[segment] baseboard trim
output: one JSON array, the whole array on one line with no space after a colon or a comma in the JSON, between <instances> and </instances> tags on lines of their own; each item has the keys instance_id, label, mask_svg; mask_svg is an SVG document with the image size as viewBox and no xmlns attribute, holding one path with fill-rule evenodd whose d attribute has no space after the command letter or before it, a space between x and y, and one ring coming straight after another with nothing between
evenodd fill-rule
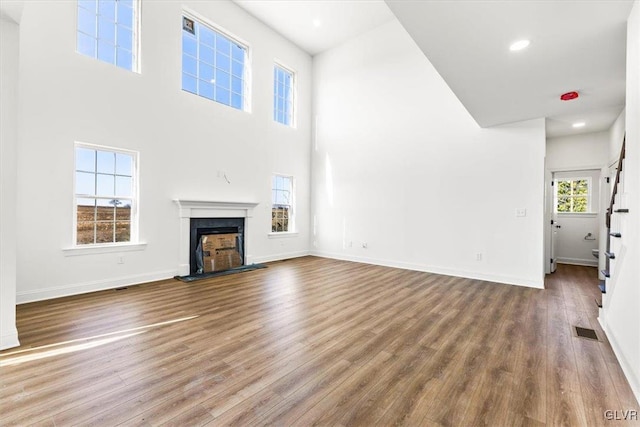
<instances>
[{"instance_id":1,"label":"baseboard trim","mask_svg":"<svg viewBox=\"0 0 640 427\"><path fill-rule=\"evenodd\" d=\"M534 280L526 278L498 275L487 274L454 269L443 267L427 265L407 263L395 261L383 260L365 257L353 256L323 251L311 251L310 255L334 259L398 268L431 273L479 280L496 283L535 288L540 289L544 289L544 279L543 275L539 280Z\"/></svg>"},{"instance_id":2,"label":"baseboard trim","mask_svg":"<svg viewBox=\"0 0 640 427\"><path fill-rule=\"evenodd\" d=\"M640 379L636 377L636 375L631 365L624 356L615 336L612 334L607 326L606 321L604 321L599 316L598 321L607 336L609 342L628 382L637 401L640 405Z\"/></svg>"},{"instance_id":3,"label":"baseboard trim","mask_svg":"<svg viewBox=\"0 0 640 427\"><path fill-rule=\"evenodd\" d=\"M12 348L20 346L17 330L14 327L14 331L0 335L0 350Z\"/></svg>"},{"instance_id":4,"label":"baseboard trim","mask_svg":"<svg viewBox=\"0 0 640 427\"><path fill-rule=\"evenodd\" d=\"M253 263L264 263L278 261L295 258L302 257L310 255L310 251L304 250L306 251L300 251L285 253L276 254L267 256L257 257L252 257L251 259Z\"/></svg>"},{"instance_id":5,"label":"baseboard trim","mask_svg":"<svg viewBox=\"0 0 640 427\"><path fill-rule=\"evenodd\" d=\"M580 266L598 267L598 261L599 260L595 259L592 261L587 259L565 258L560 258L560 256L557 260L558 263L563 264L577 265Z\"/></svg>"},{"instance_id":6,"label":"baseboard trim","mask_svg":"<svg viewBox=\"0 0 640 427\"><path fill-rule=\"evenodd\" d=\"M157 272L126 276L65 286L52 287L33 291L22 292L18 292L16 296L17 304L20 304L45 300L99 291L111 289L123 286L138 284L171 278L178 274L176 270L166 270Z\"/></svg>"}]
</instances>

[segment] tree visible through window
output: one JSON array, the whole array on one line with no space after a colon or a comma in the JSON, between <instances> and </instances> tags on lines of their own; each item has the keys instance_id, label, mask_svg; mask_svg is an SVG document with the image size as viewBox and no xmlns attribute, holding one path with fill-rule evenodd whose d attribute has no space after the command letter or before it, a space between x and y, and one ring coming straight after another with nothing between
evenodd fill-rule
<instances>
[{"instance_id":1,"label":"tree visible through window","mask_svg":"<svg viewBox=\"0 0 640 427\"><path fill-rule=\"evenodd\" d=\"M584 213L589 212L589 179L585 178L580 179L575 179L557 180L557 190L556 197L557 201L556 208L558 213Z\"/></svg>"},{"instance_id":2,"label":"tree visible through window","mask_svg":"<svg viewBox=\"0 0 640 427\"><path fill-rule=\"evenodd\" d=\"M137 16L137 0L78 0L77 17L77 52L107 62L128 70L137 71Z\"/></svg>"},{"instance_id":3,"label":"tree visible through window","mask_svg":"<svg viewBox=\"0 0 640 427\"><path fill-rule=\"evenodd\" d=\"M272 232L286 232L293 231L293 177L289 176L274 175L272 181Z\"/></svg>"},{"instance_id":4,"label":"tree visible through window","mask_svg":"<svg viewBox=\"0 0 640 427\"><path fill-rule=\"evenodd\" d=\"M135 223L135 185L136 157L134 153L117 151L104 148L77 144L76 149L75 183L76 227L76 245L127 242L132 241L132 227Z\"/></svg>"}]
</instances>

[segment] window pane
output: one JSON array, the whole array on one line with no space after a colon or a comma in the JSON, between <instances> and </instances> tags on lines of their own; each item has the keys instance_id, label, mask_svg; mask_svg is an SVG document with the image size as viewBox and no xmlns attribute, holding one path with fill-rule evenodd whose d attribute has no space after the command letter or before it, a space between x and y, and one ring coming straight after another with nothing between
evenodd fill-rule
<instances>
[{"instance_id":1,"label":"window pane","mask_svg":"<svg viewBox=\"0 0 640 427\"><path fill-rule=\"evenodd\" d=\"M98 221L113 221L115 217L115 205L120 202L117 200L112 200L98 199L97 202L96 217Z\"/></svg>"},{"instance_id":2,"label":"window pane","mask_svg":"<svg viewBox=\"0 0 640 427\"><path fill-rule=\"evenodd\" d=\"M223 89L219 87L216 88L215 99L216 101L227 105L230 105L230 94L229 90Z\"/></svg>"},{"instance_id":3,"label":"window pane","mask_svg":"<svg viewBox=\"0 0 640 427\"><path fill-rule=\"evenodd\" d=\"M95 172L95 158L96 154L95 150L86 148L76 147L76 170L90 172Z\"/></svg>"},{"instance_id":4,"label":"window pane","mask_svg":"<svg viewBox=\"0 0 640 427\"><path fill-rule=\"evenodd\" d=\"M126 3L119 1L118 4L117 16L117 20L118 24L123 25L129 28L133 28L133 7L128 7Z\"/></svg>"},{"instance_id":5,"label":"window pane","mask_svg":"<svg viewBox=\"0 0 640 427\"><path fill-rule=\"evenodd\" d=\"M115 179L116 184L115 195L119 196L128 197L132 196L132 184L133 182L131 177L116 176Z\"/></svg>"},{"instance_id":6,"label":"window pane","mask_svg":"<svg viewBox=\"0 0 640 427\"><path fill-rule=\"evenodd\" d=\"M182 89L193 93L197 93L197 82L196 78L183 73L182 78Z\"/></svg>"},{"instance_id":7,"label":"window pane","mask_svg":"<svg viewBox=\"0 0 640 427\"><path fill-rule=\"evenodd\" d=\"M115 153L116 169L116 174L121 175L132 176L133 170L133 156L127 154L121 153Z\"/></svg>"},{"instance_id":8,"label":"window pane","mask_svg":"<svg viewBox=\"0 0 640 427\"><path fill-rule=\"evenodd\" d=\"M183 31L182 36L182 44L183 54L186 53L194 57L198 56L197 55L197 44L195 39L192 35L188 33Z\"/></svg>"},{"instance_id":9,"label":"window pane","mask_svg":"<svg viewBox=\"0 0 640 427\"><path fill-rule=\"evenodd\" d=\"M116 18L115 7L115 0L99 0L99 12L100 16L113 22L115 22Z\"/></svg>"},{"instance_id":10,"label":"window pane","mask_svg":"<svg viewBox=\"0 0 640 427\"><path fill-rule=\"evenodd\" d=\"M191 57L191 56L184 54L183 55L183 72L185 72L193 76L197 76L197 63L196 59Z\"/></svg>"},{"instance_id":11,"label":"window pane","mask_svg":"<svg viewBox=\"0 0 640 427\"><path fill-rule=\"evenodd\" d=\"M235 60L240 62L244 62L245 54L245 49L234 43L233 43L231 48L232 50L232 58Z\"/></svg>"},{"instance_id":12,"label":"window pane","mask_svg":"<svg viewBox=\"0 0 640 427\"><path fill-rule=\"evenodd\" d=\"M115 28L116 28L115 24L102 18L98 18L98 38L102 41L107 41L111 43L111 44L115 44Z\"/></svg>"},{"instance_id":13,"label":"window pane","mask_svg":"<svg viewBox=\"0 0 640 427\"><path fill-rule=\"evenodd\" d=\"M216 86L225 89L230 89L230 76L228 73L221 71L218 69L216 72Z\"/></svg>"},{"instance_id":14,"label":"window pane","mask_svg":"<svg viewBox=\"0 0 640 427\"><path fill-rule=\"evenodd\" d=\"M76 244L80 245L83 244L94 244L94 232L95 222L83 222L77 222L76 235Z\"/></svg>"},{"instance_id":15,"label":"window pane","mask_svg":"<svg viewBox=\"0 0 640 427\"><path fill-rule=\"evenodd\" d=\"M233 92L238 93L238 94L242 93L242 81L241 79L236 77L232 77L232 85L231 87Z\"/></svg>"},{"instance_id":16,"label":"window pane","mask_svg":"<svg viewBox=\"0 0 640 427\"><path fill-rule=\"evenodd\" d=\"M105 42L98 40L98 59L115 65L115 45L111 43Z\"/></svg>"},{"instance_id":17,"label":"window pane","mask_svg":"<svg viewBox=\"0 0 640 427\"><path fill-rule=\"evenodd\" d=\"M243 68L244 70L243 64L236 61L233 61L232 64L232 74L235 76L242 78L243 76Z\"/></svg>"},{"instance_id":18,"label":"window pane","mask_svg":"<svg viewBox=\"0 0 640 427\"><path fill-rule=\"evenodd\" d=\"M107 222L96 222L96 243L109 243L114 242L114 238L113 234L114 230L114 222L111 221Z\"/></svg>"},{"instance_id":19,"label":"window pane","mask_svg":"<svg viewBox=\"0 0 640 427\"><path fill-rule=\"evenodd\" d=\"M133 51L133 31L121 26L117 26L117 45L129 51Z\"/></svg>"},{"instance_id":20,"label":"window pane","mask_svg":"<svg viewBox=\"0 0 640 427\"><path fill-rule=\"evenodd\" d=\"M588 185L587 180L577 180L579 181L575 181L575 189L574 194L583 195L587 195L588 193Z\"/></svg>"},{"instance_id":21,"label":"window pane","mask_svg":"<svg viewBox=\"0 0 640 427\"><path fill-rule=\"evenodd\" d=\"M78 6L82 8L87 10L91 12L95 15L97 12L97 1L95 0L78 0Z\"/></svg>"},{"instance_id":22,"label":"window pane","mask_svg":"<svg viewBox=\"0 0 640 427\"><path fill-rule=\"evenodd\" d=\"M126 242L130 241L130 233L131 225L129 221L117 221L116 224L116 242Z\"/></svg>"},{"instance_id":23,"label":"window pane","mask_svg":"<svg viewBox=\"0 0 640 427\"><path fill-rule=\"evenodd\" d=\"M134 6L134 0L118 0L118 2L119 6L123 5L129 8L133 8Z\"/></svg>"},{"instance_id":24,"label":"window pane","mask_svg":"<svg viewBox=\"0 0 640 427\"><path fill-rule=\"evenodd\" d=\"M206 81L211 83L214 78L214 69L212 65L209 65L202 62L198 64L198 69L199 73L198 75L199 79Z\"/></svg>"},{"instance_id":25,"label":"window pane","mask_svg":"<svg viewBox=\"0 0 640 427\"><path fill-rule=\"evenodd\" d=\"M215 47L215 37L213 31L204 26L197 24L198 30L198 34L200 42L205 44L211 47Z\"/></svg>"},{"instance_id":26,"label":"window pane","mask_svg":"<svg viewBox=\"0 0 640 427\"><path fill-rule=\"evenodd\" d=\"M216 52L216 59L215 57L216 63L216 68L217 68L223 71L230 73L231 69L230 71L231 64L229 56L223 54L219 52Z\"/></svg>"},{"instance_id":27,"label":"window pane","mask_svg":"<svg viewBox=\"0 0 640 427\"><path fill-rule=\"evenodd\" d=\"M131 218L131 201L129 200L125 200L121 205L117 206L116 207L116 220L119 221L126 220L130 220Z\"/></svg>"},{"instance_id":28,"label":"window pane","mask_svg":"<svg viewBox=\"0 0 640 427\"><path fill-rule=\"evenodd\" d=\"M276 204L277 195L277 191L274 186L274 189L272 191L272 204ZM275 176L273 179L275 180Z\"/></svg>"},{"instance_id":29,"label":"window pane","mask_svg":"<svg viewBox=\"0 0 640 427\"><path fill-rule=\"evenodd\" d=\"M78 30L88 35L95 37L97 33L96 30L96 14L81 8L78 8Z\"/></svg>"},{"instance_id":30,"label":"window pane","mask_svg":"<svg viewBox=\"0 0 640 427\"><path fill-rule=\"evenodd\" d=\"M199 95L209 99L214 100L214 85L209 82L206 82L200 79L199 84Z\"/></svg>"},{"instance_id":31,"label":"window pane","mask_svg":"<svg viewBox=\"0 0 640 427\"><path fill-rule=\"evenodd\" d=\"M80 222L95 221L95 199L78 198L76 202L77 218L77 222L80 223Z\"/></svg>"},{"instance_id":32,"label":"window pane","mask_svg":"<svg viewBox=\"0 0 640 427\"><path fill-rule=\"evenodd\" d=\"M95 58L96 56L96 39L85 35L81 33L78 33L77 37L77 49L79 53Z\"/></svg>"},{"instance_id":33,"label":"window pane","mask_svg":"<svg viewBox=\"0 0 640 427\"><path fill-rule=\"evenodd\" d=\"M243 108L242 101L242 97L240 94L232 93L231 106L238 109L242 109Z\"/></svg>"},{"instance_id":34,"label":"window pane","mask_svg":"<svg viewBox=\"0 0 640 427\"><path fill-rule=\"evenodd\" d=\"M115 173L115 152L97 151L97 172L102 173L111 174Z\"/></svg>"},{"instance_id":35,"label":"window pane","mask_svg":"<svg viewBox=\"0 0 640 427\"><path fill-rule=\"evenodd\" d=\"M101 196L110 196L114 195L115 189L115 175L109 175L97 174L97 188L96 195Z\"/></svg>"},{"instance_id":36,"label":"window pane","mask_svg":"<svg viewBox=\"0 0 640 427\"><path fill-rule=\"evenodd\" d=\"M95 195L95 175L92 173L76 172L76 194Z\"/></svg>"},{"instance_id":37,"label":"window pane","mask_svg":"<svg viewBox=\"0 0 640 427\"><path fill-rule=\"evenodd\" d=\"M132 52L122 48L117 48L117 52L116 65L122 68L129 70L133 70L133 57Z\"/></svg>"},{"instance_id":38,"label":"window pane","mask_svg":"<svg viewBox=\"0 0 640 427\"><path fill-rule=\"evenodd\" d=\"M200 52L199 50L200 55L199 57L200 61L213 65L215 64L215 51L211 48L203 44L200 44Z\"/></svg>"},{"instance_id":39,"label":"window pane","mask_svg":"<svg viewBox=\"0 0 640 427\"><path fill-rule=\"evenodd\" d=\"M230 56L231 54L231 44L229 40L225 37L220 35L221 34L217 34L216 39L216 48L217 52L220 52L226 54L224 55Z\"/></svg>"},{"instance_id":40,"label":"window pane","mask_svg":"<svg viewBox=\"0 0 640 427\"><path fill-rule=\"evenodd\" d=\"M587 198L583 196L578 196L580 197L574 197L573 200L573 212L575 212L582 213L587 212Z\"/></svg>"},{"instance_id":41,"label":"window pane","mask_svg":"<svg viewBox=\"0 0 640 427\"><path fill-rule=\"evenodd\" d=\"M571 212L571 202L570 197L558 197L557 212Z\"/></svg>"}]
</instances>

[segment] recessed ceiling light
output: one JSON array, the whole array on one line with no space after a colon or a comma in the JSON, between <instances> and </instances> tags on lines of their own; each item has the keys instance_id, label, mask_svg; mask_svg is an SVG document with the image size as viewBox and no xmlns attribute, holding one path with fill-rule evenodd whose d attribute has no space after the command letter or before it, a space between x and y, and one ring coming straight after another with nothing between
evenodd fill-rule
<instances>
[{"instance_id":1,"label":"recessed ceiling light","mask_svg":"<svg viewBox=\"0 0 640 427\"><path fill-rule=\"evenodd\" d=\"M525 39L524 40L520 40L513 43L509 46L510 51L519 51L524 49L530 45L530 41Z\"/></svg>"},{"instance_id":2,"label":"recessed ceiling light","mask_svg":"<svg viewBox=\"0 0 640 427\"><path fill-rule=\"evenodd\" d=\"M573 123L572 126L574 128L580 128L585 126L587 124L584 122L575 122L577 123Z\"/></svg>"},{"instance_id":3,"label":"recessed ceiling light","mask_svg":"<svg viewBox=\"0 0 640 427\"><path fill-rule=\"evenodd\" d=\"M311 22L313 23L314 27L318 28L322 25L322 21L319 19L315 19Z\"/></svg>"}]
</instances>

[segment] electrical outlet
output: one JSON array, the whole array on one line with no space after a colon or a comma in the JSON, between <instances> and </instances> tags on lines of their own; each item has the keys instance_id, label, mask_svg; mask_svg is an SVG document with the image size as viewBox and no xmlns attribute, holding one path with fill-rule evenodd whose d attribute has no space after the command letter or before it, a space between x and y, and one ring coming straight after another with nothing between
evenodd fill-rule
<instances>
[{"instance_id":1,"label":"electrical outlet","mask_svg":"<svg viewBox=\"0 0 640 427\"><path fill-rule=\"evenodd\" d=\"M481 253L477 253L476 256L476 261L482 261L483 257L483 254Z\"/></svg>"},{"instance_id":2,"label":"electrical outlet","mask_svg":"<svg viewBox=\"0 0 640 427\"><path fill-rule=\"evenodd\" d=\"M526 217L526 208L517 208L516 211L516 217Z\"/></svg>"},{"instance_id":3,"label":"electrical outlet","mask_svg":"<svg viewBox=\"0 0 640 427\"><path fill-rule=\"evenodd\" d=\"M117 263L119 264L123 264L125 263L124 256L119 256L117 259Z\"/></svg>"}]
</instances>

